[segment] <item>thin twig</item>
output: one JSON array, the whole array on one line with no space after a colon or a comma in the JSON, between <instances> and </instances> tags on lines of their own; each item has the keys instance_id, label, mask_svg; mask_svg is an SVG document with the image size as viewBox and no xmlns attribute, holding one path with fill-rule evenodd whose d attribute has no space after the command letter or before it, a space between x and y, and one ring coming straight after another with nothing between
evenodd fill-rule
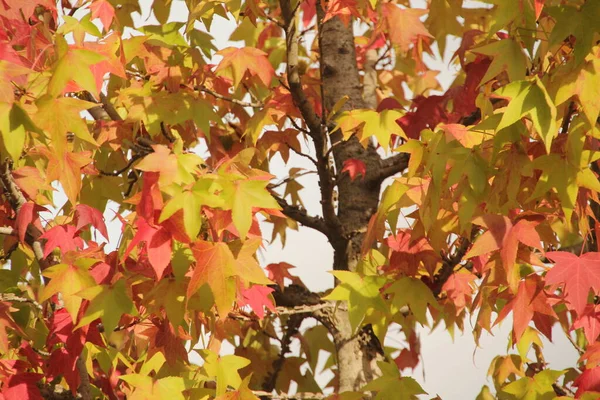
<instances>
[{"instance_id":1,"label":"thin twig","mask_svg":"<svg viewBox=\"0 0 600 400\"><path fill-rule=\"evenodd\" d=\"M218 99L233 103L234 104L239 105L243 107L262 108L264 107L264 103L260 102L247 102L230 97L222 95L218 93L203 86L197 86L193 89L210 95Z\"/></svg>"}]
</instances>

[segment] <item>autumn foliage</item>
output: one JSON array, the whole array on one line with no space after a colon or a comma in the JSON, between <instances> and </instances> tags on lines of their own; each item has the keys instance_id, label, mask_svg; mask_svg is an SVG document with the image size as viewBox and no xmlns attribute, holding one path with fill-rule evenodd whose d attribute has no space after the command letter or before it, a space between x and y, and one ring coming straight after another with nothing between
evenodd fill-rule
<instances>
[{"instance_id":1,"label":"autumn foliage","mask_svg":"<svg viewBox=\"0 0 600 400\"><path fill-rule=\"evenodd\" d=\"M600 129L600 2L595 0L429 0L417 8L407 0L247 0L241 1L1 0L0 9L0 258L0 399L232 399L284 398L298 391L303 399L406 399L435 397L435 381L421 387L409 374L420 363L418 326L473 331L474 343L505 319L512 324L508 353L498 355L490 365L491 387L483 387L479 399L600 398L600 204ZM331 291L313 293L294 273L295 260L262 266L256 254L275 242L286 244L286 231L301 229L317 230L334 250ZM543 358L542 336L552 341L553 328L567 337L582 357L570 368L556 371ZM316 175L321 196L310 214L303 204L301 177ZM217 48L213 36L225 19L236 25L227 47ZM448 63L456 77L446 90L440 82L434 61ZM402 344L384 342L391 332L401 332ZM286 167L283 173L273 167L282 160ZM312 168L294 165L302 157Z\"/></svg>"}]
</instances>

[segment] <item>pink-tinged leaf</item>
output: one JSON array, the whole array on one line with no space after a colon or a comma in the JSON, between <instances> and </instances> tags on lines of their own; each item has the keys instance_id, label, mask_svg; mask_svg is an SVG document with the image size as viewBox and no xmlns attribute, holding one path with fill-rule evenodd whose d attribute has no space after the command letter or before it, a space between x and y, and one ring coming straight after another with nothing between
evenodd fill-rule
<instances>
[{"instance_id":1,"label":"pink-tinged leaf","mask_svg":"<svg viewBox=\"0 0 600 400\"><path fill-rule=\"evenodd\" d=\"M477 277L471 273L453 273L444 284L442 287L442 291L447 293L448 297L454 304L456 308L457 315L470 303L474 290L473 283Z\"/></svg>"},{"instance_id":2,"label":"pink-tinged leaf","mask_svg":"<svg viewBox=\"0 0 600 400\"><path fill-rule=\"evenodd\" d=\"M579 377L573 383L576 388L577 386L577 392L575 393L575 397L578 398L583 394L587 392L600 392L600 367L597 367L589 369L585 369Z\"/></svg>"},{"instance_id":3,"label":"pink-tinged leaf","mask_svg":"<svg viewBox=\"0 0 600 400\"><path fill-rule=\"evenodd\" d=\"M348 172L351 180L354 181L359 173L364 181L366 174L366 166L364 162L360 160L356 159L348 159L344 161L344 164L341 173Z\"/></svg>"},{"instance_id":4,"label":"pink-tinged leaf","mask_svg":"<svg viewBox=\"0 0 600 400\"><path fill-rule=\"evenodd\" d=\"M157 227L151 226L143 217L138 217L136 221L136 225L138 229L136 234L131 241L126 251L123 256L123 259L126 259L134 248L140 243L144 242L148 253L148 260L155 272L158 280L161 279L170 261L172 249L172 241L171 236L164 227Z\"/></svg>"},{"instance_id":5,"label":"pink-tinged leaf","mask_svg":"<svg viewBox=\"0 0 600 400\"><path fill-rule=\"evenodd\" d=\"M43 374L27 373L21 373L9 377L2 387L2 394L5 400L42 400L43 398L36 384L43 378Z\"/></svg>"},{"instance_id":6,"label":"pink-tinged leaf","mask_svg":"<svg viewBox=\"0 0 600 400\"><path fill-rule=\"evenodd\" d=\"M584 333L587 340L589 344L594 343L600 334L600 306L588 305L585 310L583 314L576 319L573 323L572 328L575 329L583 328Z\"/></svg>"},{"instance_id":7,"label":"pink-tinged leaf","mask_svg":"<svg viewBox=\"0 0 600 400\"><path fill-rule=\"evenodd\" d=\"M107 0L96 0L91 3L90 7L91 13L91 19L99 18L106 31L108 31L110 27L115 16L115 10L111 3Z\"/></svg>"},{"instance_id":8,"label":"pink-tinged leaf","mask_svg":"<svg viewBox=\"0 0 600 400\"><path fill-rule=\"evenodd\" d=\"M250 47L234 48L236 47L228 47L216 53L223 58L215 71L218 75L227 72L231 73L234 82L234 86L238 86L241 81L247 74L251 76L257 76L264 85L269 87L275 72L265 52L256 48Z\"/></svg>"},{"instance_id":9,"label":"pink-tinged leaf","mask_svg":"<svg viewBox=\"0 0 600 400\"><path fill-rule=\"evenodd\" d=\"M347 25L350 21L351 17L360 18L360 14L357 8L357 4L355 0L330 0L327 4L326 12L322 22L326 22L328 20L337 16Z\"/></svg>"},{"instance_id":10,"label":"pink-tinged leaf","mask_svg":"<svg viewBox=\"0 0 600 400\"><path fill-rule=\"evenodd\" d=\"M536 21L538 20L540 16L546 0L535 0L534 5L535 11L535 15Z\"/></svg>"},{"instance_id":11,"label":"pink-tinged leaf","mask_svg":"<svg viewBox=\"0 0 600 400\"><path fill-rule=\"evenodd\" d=\"M571 307L576 311L578 315L582 315L587 305L589 292L591 288L595 294L600 290L600 253L596 252L591 252L584 254L580 257L571 253L565 252L549 252L545 255L556 263L548 272L545 277L546 284L564 284L564 289L565 297Z\"/></svg>"},{"instance_id":12,"label":"pink-tinged leaf","mask_svg":"<svg viewBox=\"0 0 600 400\"><path fill-rule=\"evenodd\" d=\"M31 202L27 202L22 205L17 215L16 220L16 226L18 234L19 239L21 243L25 243L25 237L29 224L33 224L41 230L41 226L38 213L43 211L47 211L45 208Z\"/></svg>"},{"instance_id":13,"label":"pink-tinged leaf","mask_svg":"<svg viewBox=\"0 0 600 400\"><path fill-rule=\"evenodd\" d=\"M289 269L297 268L292 265L285 262L268 264L265 268L268 272L268 278L278 284L278 285L282 290L284 287L284 282L285 278L290 279L293 283L299 280L298 278L290 274Z\"/></svg>"},{"instance_id":14,"label":"pink-tinged leaf","mask_svg":"<svg viewBox=\"0 0 600 400\"><path fill-rule=\"evenodd\" d=\"M519 340L532 320L538 327L538 323L544 326L549 325L549 321L554 321L557 317L552 307L552 302L543 290L543 284L540 277L536 275L531 275L519 283L517 294L511 301L502 308L494 325L503 320L512 309L513 313L513 327L514 343ZM549 334L548 329L539 329L545 334Z\"/></svg>"},{"instance_id":15,"label":"pink-tinged leaf","mask_svg":"<svg viewBox=\"0 0 600 400\"><path fill-rule=\"evenodd\" d=\"M271 288L259 285L253 285L251 288L243 290L241 293L243 298L244 305L249 305L259 318L259 319L263 319L265 314L264 307L266 307L273 312L276 312L276 308L271 300L268 296L274 290Z\"/></svg>"},{"instance_id":16,"label":"pink-tinged leaf","mask_svg":"<svg viewBox=\"0 0 600 400\"><path fill-rule=\"evenodd\" d=\"M76 207L76 219L77 223L76 227L77 231L90 224L97 229L104 238L108 240L108 234L103 215L100 211L90 206L83 204L78 204Z\"/></svg>"},{"instance_id":17,"label":"pink-tinged leaf","mask_svg":"<svg viewBox=\"0 0 600 400\"><path fill-rule=\"evenodd\" d=\"M316 0L303 0L301 4L302 16L302 24L304 28L308 28L316 14Z\"/></svg>"},{"instance_id":18,"label":"pink-tinged leaf","mask_svg":"<svg viewBox=\"0 0 600 400\"><path fill-rule=\"evenodd\" d=\"M42 239L46 239L46 243L44 245L44 257L47 257L57 246L63 254L69 251L75 251L79 248L83 248L83 243L82 239L76 236L77 230L73 225L58 225L46 231L40 238Z\"/></svg>"}]
</instances>

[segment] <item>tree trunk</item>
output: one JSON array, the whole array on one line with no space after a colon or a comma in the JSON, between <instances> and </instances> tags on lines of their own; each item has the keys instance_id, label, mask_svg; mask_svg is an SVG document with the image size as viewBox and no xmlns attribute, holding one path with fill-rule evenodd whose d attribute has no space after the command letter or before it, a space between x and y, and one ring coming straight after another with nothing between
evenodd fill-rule
<instances>
[{"instance_id":1,"label":"tree trunk","mask_svg":"<svg viewBox=\"0 0 600 400\"><path fill-rule=\"evenodd\" d=\"M341 133L332 134L333 154L337 175L338 198L339 240L331 241L334 248L334 269L354 271L361 256L361 247L370 218L377 211L381 183L377 177L380 166L380 159L373 146L365 147L354 137L347 141L337 143L341 139ZM346 27L339 18L333 18L322 24L319 34L319 43L321 51L321 67L324 101L327 110L331 110L334 104L345 95L348 99L341 111L368 107L365 103L357 65L354 38L351 26ZM381 347L369 329L353 332L346 311L338 309L335 314L336 326L339 332L334 338L337 351L339 374L339 392L358 390L366 383L381 374L375 362L382 358ZM367 175L364 179L358 178L352 181L347 174L340 174L344 164L347 159L358 159L366 164Z\"/></svg>"}]
</instances>

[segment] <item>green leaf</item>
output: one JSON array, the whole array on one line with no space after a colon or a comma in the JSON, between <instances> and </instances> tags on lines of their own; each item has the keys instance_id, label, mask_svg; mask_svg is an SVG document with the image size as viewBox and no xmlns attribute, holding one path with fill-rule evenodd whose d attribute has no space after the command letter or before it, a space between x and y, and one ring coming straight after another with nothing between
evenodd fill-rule
<instances>
[{"instance_id":1,"label":"green leaf","mask_svg":"<svg viewBox=\"0 0 600 400\"><path fill-rule=\"evenodd\" d=\"M556 123L557 111L555 106L544 86L537 76L533 80L513 82L501 88L495 92L497 95L510 98L509 103L505 110L497 129L499 131L515 123L527 115L531 119L536 130L544 142L547 153L549 153L553 138L557 135L557 127Z\"/></svg>"},{"instance_id":2,"label":"green leaf","mask_svg":"<svg viewBox=\"0 0 600 400\"><path fill-rule=\"evenodd\" d=\"M251 180L245 179L232 182L221 181L224 189L222 196L226 206L231 206L233 222L242 240L246 237L252 222L253 208L280 209L279 205L267 190L268 181L262 180Z\"/></svg>"},{"instance_id":3,"label":"green leaf","mask_svg":"<svg viewBox=\"0 0 600 400\"><path fill-rule=\"evenodd\" d=\"M439 308L437 301L430 290L421 280L410 277L403 277L392 284L385 292L390 293L394 295L392 303L399 311L404 306L408 306L417 320L423 325L427 324L426 312L428 304L435 308Z\"/></svg>"},{"instance_id":4,"label":"green leaf","mask_svg":"<svg viewBox=\"0 0 600 400\"><path fill-rule=\"evenodd\" d=\"M521 46L515 39L505 39L480 47L470 50L475 53L490 56L493 60L480 83L480 85L485 83L499 75L501 72L506 71L511 82L519 81L525 78L528 65L528 60L525 55Z\"/></svg>"},{"instance_id":5,"label":"green leaf","mask_svg":"<svg viewBox=\"0 0 600 400\"><path fill-rule=\"evenodd\" d=\"M384 276L362 276L356 273L348 271L332 271L332 273L340 282L331 293L322 299L327 300L348 301L348 309L350 323L354 332L358 328L368 312L372 310L377 310L383 313L389 313L384 301L381 295L380 290L387 280Z\"/></svg>"},{"instance_id":6,"label":"green leaf","mask_svg":"<svg viewBox=\"0 0 600 400\"><path fill-rule=\"evenodd\" d=\"M120 319L123 314L137 315L137 311L130 297L127 293L124 279L120 279L113 286L105 285L98 285L79 292L77 295L82 298L90 301L90 304L85 314L78 323L77 328L87 325L96 319L101 318L105 331L109 334L116 328Z\"/></svg>"},{"instance_id":7,"label":"green leaf","mask_svg":"<svg viewBox=\"0 0 600 400\"><path fill-rule=\"evenodd\" d=\"M546 369L538 373L533 377L524 377L507 385L502 388L502 392L511 396L505 398L527 400L551 400L555 398L556 394L553 389L552 384L567 371L558 371Z\"/></svg>"},{"instance_id":8,"label":"green leaf","mask_svg":"<svg viewBox=\"0 0 600 400\"><path fill-rule=\"evenodd\" d=\"M1 144L3 152L7 152L14 162L21 157L26 137L26 131L39 131L34 125L27 114L17 103L10 104L0 102L0 133L2 142Z\"/></svg>"},{"instance_id":9,"label":"green leaf","mask_svg":"<svg viewBox=\"0 0 600 400\"><path fill-rule=\"evenodd\" d=\"M217 396L222 395L225 393L228 387L232 387L234 389L238 389L242 383L242 379L237 371L250 364L249 360L245 358L233 355L220 356L211 350L202 350L198 352L203 357L205 362L203 367L208 377L215 378L217 386L216 392Z\"/></svg>"},{"instance_id":10,"label":"green leaf","mask_svg":"<svg viewBox=\"0 0 600 400\"><path fill-rule=\"evenodd\" d=\"M374 400L385 400L389 399L406 400L416 400L418 395L427 394L423 389L413 378L407 377L401 377L397 365L383 362L379 362L378 364L382 372L382 376L366 384L361 390L364 392L369 391L373 391L378 392Z\"/></svg>"}]
</instances>

